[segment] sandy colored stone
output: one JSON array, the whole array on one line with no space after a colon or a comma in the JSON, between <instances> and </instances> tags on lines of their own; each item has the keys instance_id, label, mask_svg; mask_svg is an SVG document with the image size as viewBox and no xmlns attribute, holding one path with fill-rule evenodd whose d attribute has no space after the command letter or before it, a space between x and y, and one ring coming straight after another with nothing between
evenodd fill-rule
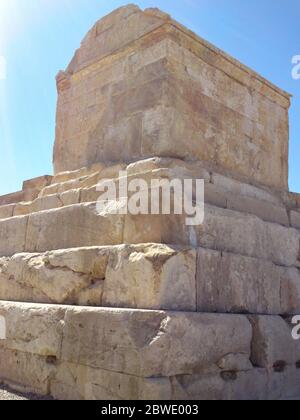
<instances>
[{"instance_id":1,"label":"sandy colored stone","mask_svg":"<svg viewBox=\"0 0 300 420\"><path fill-rule=\"evenodd\" d=\"M266 400L268 396L268 377L267 372L263 369L249 369L251 370L234 373L235 372L227 372L217 375L201 375L183 376L172 379L172 383L174 391L173 398L183 400L199 400L203 401L210 400L258 400ZM252 386L255 382L255 387Z\"/></svg>"},{"instance_id":2,"label":"sandy colored stone","mask_svg":"<svg viewBox=\"0 0 300 420\"><path fill-rule=\"evenodd\" d=\"M169 376L194 373L202 370L217 369L216 365L227 353L234 353L250 355L251 328L246 318L242 316L230 316L183 313L172 313L145 311L119 310L97 310L80 309L67 311L65 321L64 340L62 348L62 359L68 362L81 364L102 369L145 377Z\"/></svg>"},{"instance_id":3,"label":"sandy colored stone","mask_svg":"<svg viewBox=\"0 0 300 420\"><path fill-rule=\"evenodd\" d=\"M252 363L256 366L264 368L279 370L285 370L287 365L295 365L295 363L299 361L300 355L300 342L293 339L292 334L292 328L294 327L282 318L274 316L253 316L249 317L253 330L253 334L251 358Z\"/></svg>"},{"instance_id":4,"label":"sandy colored stone","mask_svg":"<svg viewBox=\"0 0 300 420\"><path fill-rule=\"evenodd\" d=\"M298 257L299 255L299 233L294 229L290 229L276 224L264 222L255 216L245 214L229 210L225 210L215 207L207 205L205 208L205 217L204 224L195 228L198 246L217 250L230 252L272 261L277 264L287 266L295 266L299 265Z\"/></svg>"},{"instance_id":5,"label":"sandy colored stone","mask_svg":"<svg viewBox=\"0 0 300 420\"><path fill-rule=\"evenodd\" d=\"M0 315L5 318L6 324L6 339L0 341L0 348L39 355L40 356L51 356L59 358L61 349L63 322L65 312L64 308L53 307L49 306L40 306L33 304L12 303L0 301Z\"/></svg>"},{"instance_id":6,"label":"sandy colored stone","mask_svg":"<svg viewBox=\"0 0 300 420\"><path fill-rule=\"evenodd\" d=\"M295 268L287 268L289 269L282 268L281 271L281 313L287 315L298 315L300 312L300 278L299 269Z\"/></svg>"},{"instance_id":7,"label":"sandy colored stone","mask_svg":"<svg viewBox=\"0 0 300 420\"><path fill-rule=\"evenodd\" d=\"M122 243L122 238L123 220L122 216L105 214L98 215L95 204L80 204L30 215L28 225L26 243L26 251L31 252L43 252L49 250L61 249L85 246L110 245L118 244ZM56 234L58 228L59 235ZM54 225L56 229L53 229Z\"/></svg>"},{"instance_id":8,"label":"sandy colored stone","mask_svg":"<svg viewBox=\"0 0 300 420\"><path fill-rule=\"evenodd\" d=\"M0 381L10 386L18 391L25 392L31 392L45 396L49 394L51 380L55 375L56 367L48 361L46 357L42 357L35 354L27 353L6 349L0 348Z\"/></svg>"},{"instance_id":9,"label":"sandy colored stone","mask_svg":"<svg viewBox=\"0 0 300 420\"><path fill-rule=\"evenodd\" d=\"M290 214L291 226L295 228L300 229L300 212L298 211L291 211Z\"/></svg>"},{"instance_id":10,"label":"sandy colored stone","mask_svg":"<svg viewBox=\"0 0 300 420\"><path fill-rule=\"evenodd\" d=\"M51 385L51 392L54 397L58 399L77 400L133 400L169 400L171 397L171 385L168 378L140 378L135 376L114 372L110 372L106 370L96 369L81 365L68 363L62 363L59 367L57 374Z\"/></svg>"},{"instance_id":11,"label":"sandy colored stone","mask_svg":"<svg viewBox=\"0 0 300 420\"><path fill-rule=\"evenodd\" d=\"M225 313L229 312L244 313L273 314L277 315L281 313L281 303L280 299L281 285L281 271L273 263L266 261L223 252L200 249L198 251L197 274L197 283L198 311L203 312L214 312Z\"/></svg>"},{"instance_id":12,"label":"sandy colored stone","mask_svg":"<svg viewBox=\"0 0 300 420\"><path fill-rule=\"evenodd\" d=\"M15 208L15 204L9 204L0 207L0 219L4 219L9 218L13 216L14 208Z\"/></svg>"},{"instance_id":13,"label":"sandy colored stone","mask_svg":"<svg viewBox=\"0 0 300 420\"><path fill-rule=\"evenodd\" d=\"M16 217L0 221L0 239L1 237L0 246L0 256L11 256L16 253L19 253L25 251L26 233L28 221L28 216L24 216L22 217Z\"/></svg>"},{"instance_id":14,"label":"sandy colored stone","mask_svg":"<svg viewBox=\"0 0 300 420\"><path fill-rule=\"evenodd\" d=\"M195 301L196 295L195 281L196 271L196 255L195 251L189 250L178 251L171 247L152 244L144 246L116 248L110 257L106 275L102 305L128 308L161 309L188 311L196 311Z\"/></svg>"},{"instance_id":15,"label":"sandy colored stone","mask_svg":"<svg viewBox=\"0 0 300 420\"><path fill-rule=\"evenodd\" d=\"M196 252L191 250L182 250L160 245L150 244L143 246L127 246L82 248L54 251L43 254L19 254L11 258L0 258L0 299L30 302L72 304L94 306L118 307L144 309L159 309L196 311L196 288L195 284L196 266Z\"/></svg>"},{"instance_id":16,"label":"sandy colored stone","mask_svg":"<svg viewBox=\"0 0 300 420\"><path fill-rule=\"evenodd\" d=\"M50 184L52 180L52 176L46 175L44 176L43 176L28 180L23 182L23 190L37 189L41 189L45 187Z\"/></svg>"},{"instance_id":17,"label":"sandy colored stone","mask_svg":"<svg viewBox=\"0 0 300 420\"><path fill-rule=\"evenodd\" d=\"M252 198L243 197L243 199L239 196L233 196L231 193L227 200L227 204L228 208L237 211L254 214L263 220L274 223L289 227L290 223L287 210L286 208L277 204L276 205L263 200L259 200Z\"/></svg>"},{"instance_id":18,"label":"sandy colored stone","mask_svg":"<svg viewBox=\"0 0 300 420\"><path fill-rule=\"evenodd\" d=\"M66 71L59 74L57 81L59 95L54 163L56 172L76 169L100 161L129 160L157 156L214 162L216 166L269 186L287 189L287 156L289 96L250 70L196 36L160 12L145 11L129 6L116 11L96 24L85 38ZM111 22L104 31L102 22ZM271 153L273 157L271 162L268 157Z\"/></svg>"}]
</instances>

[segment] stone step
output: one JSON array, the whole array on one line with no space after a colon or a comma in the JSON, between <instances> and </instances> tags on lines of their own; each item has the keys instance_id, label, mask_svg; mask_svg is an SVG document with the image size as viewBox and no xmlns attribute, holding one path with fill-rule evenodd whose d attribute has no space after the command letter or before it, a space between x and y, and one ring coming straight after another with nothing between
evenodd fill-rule
<instances>
[{"instance_id":1,"label":"stone step","mask_svg":"<svg viewBox=\"0 0 300 420\"><path fill-rule=\"evenodd\" d=\"M189 311L196 311L196 250L182 249L164 245L148 244L132 246L126 245L106 247L82 248L54 251L41 254L18 254L11 258L0 258L0 300L81 305L94 306L146 309L159 309Z\"/></svg>"},{"instance_id":2,"label":"stone step","mask_svg":"<svg viewBox=\"0 0 300 420\"><path fill-rule=\"evenodd\" d=\"M52 210L44 211L25 216L14 217L0 221L0 256L11 256L17 253L28 252L45 252L49 250L64 249L76 247L147 243L151 242L208 248L220 251L226 251L243 255L271 261L278 265L299 267L299 248L300 234L298 230L281 226L277 224L264 222L255 216L217 207L206 205L204 223L198 226L186 226L186 215L111 215L111 209L98 213L96 203L83 203Z\"/></svg>"},{"instance_id":3,"label":"stone step","mask_svg":"<svg viewBox=\"0 0 300 420\"><path fill-rule=\"evenodd\" d=\"M0 258L0 300L103 307L203 312L267 314L272 315L295 315L300 313L300 274L298 268L288 268L277 266L269 261L201 248L197 250L157 244L146 244L142 245L124 245L105 247L79 248L54 251L38 254L18 254L10 258Z\"/></svg>"},{"instance_id":4,"label":"stone step","mask_svg":"<svg viewBox=\"0 0 300 420\"><path fill-rule=\"evenodd\" d=\"M0 206L0 219L29 214L41 211L58 208L65 206L87 202L97 201L101 195L96 188L96 184L104 179L113 179L118 184L120 171L127 169L129 182L137 177L144 180L150 185L152 179L205 179L205 202L220 207L252 214L257 216L263 220L288 226L299 228L300 223L297 217L297 212L293 211L289 217L287 208L288 204L277 195L265 189L255 187L226 177L216 173L211 173L199 163L185 163L179 160L169 159L158 159L154 158L134 163L130 165L120 164L103 168L101 164L94 165L91 169L84 168L78 171L64 173L54 176L52 184L43 188L37 198L33 201L19 203Z\"/></svg>"},{"instance_id":5,"label":"stone step","mask_svg":"<svg viewBox=\"0 0 300 420\"><path fill-rule=\"evenodd\" d=\"M8 385L60 399L145 399L149 400L170 399L257 399L268 398L272 399L295 398L300 395L300 370L296 368L300 355L300 342L294 341L291 336L285 335L284 347L277 351L271 343L264 351L270 353L271 368L256 368L251 363L252 358L261 365L270 365L255 358L257 350L269 336L269 329L262 329L257 333L257 324L243 315L206 314L196 313L72 307L0 301L0 313L6 332L5 338L0 341L0 380ZM280 317L261 317L264 323L273 322L283 322ZM274 333L271 337L277 345L279 337ZM290 327L284 326L284 335ZM257 386L253 389L253 380Z\"/></svg>"}]
</instances>

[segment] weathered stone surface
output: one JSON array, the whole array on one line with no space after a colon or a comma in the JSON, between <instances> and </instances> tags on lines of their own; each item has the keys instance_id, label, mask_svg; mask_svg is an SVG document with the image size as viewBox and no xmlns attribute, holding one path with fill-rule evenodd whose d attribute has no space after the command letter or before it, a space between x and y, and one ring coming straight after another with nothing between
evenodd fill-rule
<instances>
[{"instance_id":1,"label":"weathered stone surface","mask_svg":"<svg viewBox=\"0 0 300 420\"><path fill-rule=\"evenodd\" d=\"M142 311L95 309L67 310L65 321L64 340L62 348L62 359L67 362L83 364L92 367L144 377L171 376L219 369L216 365L227 353L244 354L249 359L250 353L251 329L250 324L245 317L233 315L215 315Z\"/></svg>"},{"instance_id":2,"label":"weathered stone surface","mask_svg":"<svg viewBox=\"0 0 300 420\"><path fill-rule=\"evenodd\" d=\"M295 268L287 268L289 269L282 268L281 271L281 313L285 315L296 315L300 314L300 276L299 269Z\"/></svg>"},{"instance_id":3,"label":"weathered stone surface","mask_svg":"<svg viewBox=\"0 0 300 420\"><path fill-rule=\"evenodd\" d=\"M26 251L25 250L26 234L28 220L28 216L21 217L16 217L0 221L0 239L1 237L0 246L0 256L7 256Z\"/></svg>"},{"instance_id":4,"label":"weathered stone surface","mask_svg":"<svg viewBox=\"0 0 300 420\"><path fill-rule=\"evenodd\" d=\"M237 400L296 399L300 397L299 369L294 365L288 366L276 360L273 367L273 361L281 356L281 349L274 345L282 326L274 328L274 322L280 317L250 317L254 330L253 341L251 325L245 316L235 315L216 315L167 312L76 308L57 306L0 302L0 315L6 317L8 339L0 342L0 380L18 389L28 390L60 399L113 400L208 400ZM266 368L253 368L249 361L252 340L252 361L266 364ZM86 266L85 259L70 258L70 263ZM264 345L261 338L266 331L265 326L271 327L272 335L267 334ZM257 345L262 347L261 361L255 359ZM61 265L63 255L61 251L54 259Z\"/></svg>"},{"instance_id":5,"label":"weathered stone surface","mask_svg":"<svg viewBox=\"0 0 300 420\"><path fill-rule=\"evenodd\" d=\"M100 216L97 212L95 204L81 204L65 207L61 209L47 211L33 214L29 216L26 243L26 251L31 252L43 252L49 250L62 249L74 247L105 245L112 245L122 243L123 224L123 216L104 214ZM60 231L58 236L56 231ZM56 229L53 229L54 225Z\"/></svg>"},{"instance_id":6,"label":"weathered stone surface","mask_svg":"<svg viewBox=\"0 0 300 420\"><path fill-rule=\"evenodd\" d=\"M181 400L266 400L268 393L268 377L267 372L263 369L252 369L244 372L226 372L216 375L199 375L183 376L171 379L172 384L174 391L173 398ZM255 382L255 387L252 386Z\"/></svg>"},{"instance_id":7,"label":"weathered stone surface","mask_svg":"<svg viewBox=\"0 0 300 420\"><path fill-rule=\"evenodd\" d=\"M55 172L75 169L100 161L130 160L145 157L159 156L208 161L223 169L266 185L287 189L287 156L289 96L220 51L210 45L164 15L129 7L115 12L103 20L110 23L105 31L96 29L103 26L102 21L98 22L85 39L65 73L60 73L58 80L58 90L59 94L54 158ZM271 152L272 160L268 159Z\"/></svg>"},{"instance_id":8,"label":"weathered stone surface","mask_svg":"<svg viewBox=\"0 0 300 420\"><path fill-rule=\"evenodd\" d=\"M295 229L291 229L272 223L266 223L257 217L229 210L225 210L207 205L205 209L205 220L203 225L196 227L198 242L198 246L217 250L230 252L272 261L280 265L289 266L299 266L299 233Z\"/></svg>"},{"instance_id":9,"label":"weathered stone surface","mask_svg":"<svg viewBox=\"0 0 300 420\"><path fill-rule=\"evenodd\" d=\"M106 275L106 280L104 289L102 306L108 306L132 308L181 310L186 311L196 311L196 287L195 283L196 269L196 252L189 250L178 251L166 246L152 245L147 246L116 248L115 253L110 258Z\"/></svg>"},{"instance_id":10,"label":"weathered stone surface","mask_svg":"<svg viewBox=\"0 0 300 420\"><path fill-rule=\"evenodd\" d=\"M281 302L280 298L281 288L281 270L270 262L228 253L199 249L198 252L197 275L197 305L198 311L205 312L215 312L224 313L228 312L245 313L272 314L277 315L281 313Z\"/></svg>"},{"instance_id":11,"label":"weathered stone surface","mask_svg":"<svg viewBox=\"0 0 300 420\"><path fill-rule=\"evenodd\" d=\"M50 184L52 180L52 176L46 175L44 176L43 176L28 180L23 182L23 190L41 189L45 187Z\"/></svg>"},{"instance_id":12,"label":"weathered stone surface","mask_svg":"<svg viewBox=\"0 0 300 420\"><path fill-rule=\"evenodd\" d=\"M12 217L14 212L15 204L9 204L0 207L0 219L4 219Z\"/></svg>"},{"instance_id":13,"label":"weathered stone surface","mask_svg":"<svg viewBox=\"0 0 300 420\"><path fill-rule=\"evenodd\" d=\"M252 363L256 366L269 369L279 370L284 370L287 365L294 365L300 360L300 342L293 339L292 334L292 325L280 317L264 316L249 316L253 330L253 336L251 358Z\"/></svg>"},{"instance_id":14,"label":"weathered stone surface","mask_svg":"<svg viewBox=\"0 0 300 420\"><path fill-rule=\"evenodd\" d=\"M50 383L55 374L56 369L54 365L50 363L47 363L47 358L35 354L6 349L0 347L0 381L10 386L11 388L23 391L36 393L42 395L48 395L50 390Z\"/></svg>"},{"instance_id":15,"label":"weathered stone surface","mask_svg":"<svg viewBox=\"0 0 300 420\"><path fill-rule=\"evenodd\" d=\"M24 182L22 191L0 198L0 381L61 399L132 400L144 399L225 400L300 399L300 341L293 340L288 317L300 311L300 241L299 196L288 192L288 123L289 95L188 30L157 9L140 10L137 6L130 5L117 10L97 23L86 36L66 71L57 75L58 98L54 160L55 177L45 176ZM201 226L187 226L186 215L113 215L111 211L122 208L124 200L107 202L100 214L95 204L100 194L95 185L106 179L120 180L119 172L128 169L129 180L140 178L148 182L154 179L203 179L205 183L205 219Z\"/></svg>"},{"instance_id":16,"label":"weathered stone surface","mask_svg":"<svg viewBox=\"0 0 300 420\"><path fill-rule=\"evenodd\" d=\"M283 207L278 204L272 204L266 201L249 198L245 197L241 200L241 196L234 196L231 194L227 200L227 204L228 208L237 211L253 214L266 221L279 224L285 226L290 227L290 221L288 215L287 208Z\"/></svg>"},{"instance_id":17,"label":"weathered stone surface","mask_svg":"<svg viewBox=\"0 0 300 420\"><path fill-rule=\"evenodd\" d=\"M14 204L20 202L24 200L24 193L23 191L19 191L17 192L1 196L0 199L0 205L2 206L10 204Z\"/></svg>"},{"instance_id":18,"label":"weathered stone surface","mask_svg":"<svg viewBox=\"0 0 300 420\"><path fill-rule=\"evenodd\" d=\"M145 309L158 309L192 311L196 311L196 286L195 282L196 268L196 252L192 250L181 250L162 245L149 244L142 246L121 246L97 248L82 248L48 252L44 254L20 254L13 257L0 259L0 299L30 302L72 304Z\"/></svg>"},{"instance_id":19,"label":"weathered stone surface","mask_svg":"<svg viewBox=\"0 0 300 420\"><path fill-rule=\"evenodd\" d=\"M59 358L61 349L63 322L65 312L64 308L45 306L40 306L33 304L19 304L0 301L0 316L5 317L6 329L6 339L0 341L0 349L7 349L24 353L29 353L41 356L51 356Z\"/></svg>"},{"instance_id":20,"label":"weathered stone surface","mask_svg":"<svg viewBox=\"0 0 300 420\"><path fill-rule=\"evenodd\" d=\"M168 378L142 378L135 376L93 368L81 365L68 363L62 363L59 367L56 377L51 383L51 393L56 399L79 400L167 400L171 399L172 393L170 382Z\"/></svg>"},{"instance_id":21,"label":"weathered stone surface","mask_svg":"<svg viewBox=\"0 0 300 420\"><path fill-rule=\"evenodd\" d=\"M295 228L300 229L300 212L298 211L292 211L290 212L291 226Z\"/></svg>"},{"instance_id":22,"label":"weathered stone surface","mask_svg":"<svg viewBox=\"0 0 300 420\"><path fill-rule=\"evenodd\" d=\"M299 245L300 233L295 229L288 228L272 223L267 223L254 216L206 205L204 224L196 227L186 225L186 215L117 215L111 214L111 205L98 214L95 203L83 203L52 210L31 214L27 222L27 217L16 217L0 221L0 230L3 238L7 237L0 247L0 255L8 256L21 252L44 252L48 250L88 246L114 245L125 243L146 243L150 242L172 244L178 244L195 247L200 246L206 248L235 253L256 258L270 260L277 264L285 266L299 266ZM60 227L60 236L53 230L53 226Z\"/></svg>"}]
</instances>

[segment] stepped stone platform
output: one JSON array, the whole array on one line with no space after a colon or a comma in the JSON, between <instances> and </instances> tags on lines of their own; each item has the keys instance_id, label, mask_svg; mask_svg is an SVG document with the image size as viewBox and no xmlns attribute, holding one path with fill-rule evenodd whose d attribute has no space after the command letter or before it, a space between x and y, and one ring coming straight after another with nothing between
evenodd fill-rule
<instances>
[{"instance_id":1,"label":"stepped stone platform","mask_svg":"<svg viewBox=\"0 0 300 420\"><path fill-rule=\"evenodd\" d=\"M288 191L288 114L290 96L254 72L197 36L157 9L142 10L129 4L97 22L83 41L68 68L57 76L58 102L53 175L24 181L23 191L0 197L0 317L5 320L6 338L0 340L0 382L14 389L56 399L143 400L281 400L300 399L300 341L292 338L292 316L300 314L300 195ZM184 215L112 214L110 206L97 212L98 188L109 178L118 184L125 171L129 180L142 179L150 184L152 180L203 179L205 184L205 215L203 225L187 226Z\"/></svg>"}]
</instances>

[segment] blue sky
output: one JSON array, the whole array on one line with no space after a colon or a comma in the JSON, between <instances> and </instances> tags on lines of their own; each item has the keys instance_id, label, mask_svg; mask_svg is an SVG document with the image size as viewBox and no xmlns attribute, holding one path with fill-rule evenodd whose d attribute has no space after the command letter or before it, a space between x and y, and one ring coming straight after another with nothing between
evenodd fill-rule
<instances>
[{"instance_id":1,"label":"blue sky","mask_svg":"<svg viewBox=\"0 0 300 420\"><path fill-rule=\"evenodd\" d=\"M112 10L128 3L124 1L82 0L0 0L0 57L4 56L7 62L7 79L0 81L0 195L20 189L23 180L52 172L52 151L54 136L56 97L55 78L57 71L66 67L84 35L88 31L95 21ZM159 7L206 39L243 62L294 96L290 116L290 190L300 192L300 80L293 80L291 75L292 67L292 57L300 54L300 0L155 0L153 1L135 1L141 7Z\"/></svg>"}]
</instances>

